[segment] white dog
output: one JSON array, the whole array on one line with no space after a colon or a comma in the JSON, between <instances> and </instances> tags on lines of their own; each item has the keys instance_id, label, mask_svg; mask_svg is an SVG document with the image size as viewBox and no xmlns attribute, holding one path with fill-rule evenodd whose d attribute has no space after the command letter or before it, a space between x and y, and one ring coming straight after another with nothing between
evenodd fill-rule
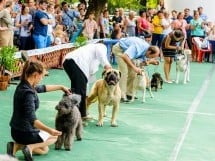
<instances>
[{"instance_id":1,"label":"white dog","mask_svg":"<svg viewBox=\"0 0 215 161\"><path fill-rule=\"evenodd\" d=\"M139 90L141 90L143 92L142 101L143 103L147 101L145 100L146 94L146 88L148 88L150 95L151 99L152 98L154 97L151 90L150 80L146 72L143 67L141 67L140 62L141 64L140 60L136 59L138 60L133 60L133 62L136 66L142 68L142 73L137 75L135 78L134 83L134 87L135 91L131 101L134 101L135 93Z\"/></svg>"},{"instance_id":2,"label":"white dog","mask_svg":"<svg viewBox=\"0 0 215 161\"><path fill-rule=\"evenodd\" d=\"M185 84L190 81L190 66L189 55L191 55L191 50L185 49L187 50L184 50L181 54L177 54L175 58L176 64L176 82L178 85L179 81L180 72L183 72L184 74L184 79L183 83Z\"/></svg>"}]
</instances>

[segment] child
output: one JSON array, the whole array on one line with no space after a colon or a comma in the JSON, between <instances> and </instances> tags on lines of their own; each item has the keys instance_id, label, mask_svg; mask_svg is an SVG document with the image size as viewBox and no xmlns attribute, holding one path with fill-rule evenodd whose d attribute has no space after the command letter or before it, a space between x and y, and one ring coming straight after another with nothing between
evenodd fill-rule
<instances>
[{"instance_id":1,"label":"child","mask_svg":"<svg viewBox=\"0 0 215 161\"><path fill-rule=\"evenodd\" d=\"M63 25L57 25L53 33L54 37L54 45L60 45L58 44L68 43L69 41L69 40L68 36L66 32L64 32L63 27Z\"/></svg>"}]
</instances>

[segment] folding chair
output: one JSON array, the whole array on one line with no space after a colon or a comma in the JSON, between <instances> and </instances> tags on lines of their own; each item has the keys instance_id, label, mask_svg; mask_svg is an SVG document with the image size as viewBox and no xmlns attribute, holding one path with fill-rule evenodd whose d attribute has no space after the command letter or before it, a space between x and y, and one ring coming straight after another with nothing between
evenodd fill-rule
<instances>
[{"instance_id":1,"label":"folding chair","mask_svg":"<svg viewBox=\"0 0 215 161\"><path fill-rule=\"evenodd\" d=\"M202 63L204 56L205 58L205 53L212 54L212 50L211 45L212 44L208 43L208 47L204 49L202 47L201 49L201 44L204 40L203 38L197 37L199 38L195 37L193 38L192 39L194 53L195 51L197 56L197 61L200 63ZM210 55L209 56L210 58Z\"/></svg>"}]
</instances>

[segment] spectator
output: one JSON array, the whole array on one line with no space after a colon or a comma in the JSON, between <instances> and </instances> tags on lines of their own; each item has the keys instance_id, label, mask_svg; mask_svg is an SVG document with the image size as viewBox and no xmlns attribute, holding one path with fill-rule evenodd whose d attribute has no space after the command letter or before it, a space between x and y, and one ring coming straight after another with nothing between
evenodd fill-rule
<instances>
[{"instance_id":1,"label":"spectator","mask_svg":"<svg viewBox=\"0 0 215 161\"><path fill-rule=\"evenodd\" d=\"M56 25L54 11L54 5L52 4L48 4L47 9L47 13L48 17L52 22L52 24L48 24L47 37L47 42L46 47L52 46L50 45L53 44L54 39L53 34L53 30Z\"/></svg>"},{"instance_id":2,"label":"spectator","mask_svg":"<svg viewBox=\"0 0 215 161\"><path fill-rule=\"evenodd\" d=\"M67 34L63 29L63 25L57 25L54 31L53 30L54 40L54 45L58 45L62 44L67 43L69 42L69 38Z\"/></svg>"},{"instance_id":3,"label":"spectator","mask_svg":"<svg viewBox=\"0 0 215 161\"><path fill-rule=\"evenodd\" d=\"M173 28L172 21L172 20L169 16L171 15L167 12L164 12L164 18L163 18L161 23L163 27L163 32L162 33L164 36L165 38L167 34L168 35L171 31L172 33L172 26Z\"/></svg>"},{"instance_id":4,"label":"spectator","mask_svg":"<svg viewBox=\"0 0 215 161\"><path fill-rule=\"evenodd\" d=\"M7 46L13 46L13 23L10 13L12 11L13 7L13 2L10 0L8 0L5 4L5 1L4 0L0 0L0 25L1 23L0 30L0 47ZM3 7L6 6L6 8Z\"/></svg>"},{"instance_id":5,"label":"spectator","mask_svg":"<svg viewBox=\"0 0 215 161\"><path fill-rule=\"evenodd\" d=\"M45 70L43 66L40 62L33 62L27 61L23 67L23 71L21 75L21 81L16 88L13 99L14 104L13 105L13 110L12 117L10 122L11 130L11 136L15 142L8 142L7 147L7 154L14 157L17 151L22 150L23 153L27 161L33 161L32 154L44 154L48 153L49 148L47 147L52 144L53 144L57 141L57 137L62 134L61 132L49 127L40 121L37 117L35 112L39 109L39 99L37 93L49 92L52 91L61 90L66 93L70 94L69 90L65 87L61 85L37 85L42 79L45 73Z\"/></svg>"},{"instance_id":6,"label":"spectator","mask_svg":"<svg viewBox=\"0 0 215 161\"><path fill-rule=\"evenodd\" d=\"M113 30L111 34L111 39L119 39L123 37L123 35L121 27L119 23L114 23L113 26Z\"/></svg>"},{"instance_id":7,"label":"spectator","mask_svg":"<svg viewBox=\"0 0 215 161\"><path fill-rule=\"evenodd\" d=\"M124 38L120 39L118 43L113 46L113 54L115 55L117 59L118 67L122 74L119 83L121 90L121 102L128 102L131 100L134 90L134 84L133 84L136 74L141 74L142 70L134 65L132 61L134 59L141 59L144 63L145 65L152 64L158 65L159 64L158 60L153 59L159 56L159 48L155 46L150 46L149 43L142 39L137 37L127 37L129 38Z\"/></svg>"},{"instance_id":8,"label":"spectator","mask_svg":"<svg viewBox=\"0 0 215 161\"><path fill-rule=\"evenodd\" d=\"M47 5L47 1L45 0L40 0L39 5L39 7L35 14L34 23L33 37L35 44L36 48L40 49L41 48L45 48L47 44L47 36L48 26L49 24L53 24L53 20L51 19L49 19L48 15L46 13Z\"/></svg>"},{"instance_id":9,"label":"spectator","mask_svg":"<svg viewBox=\"0 0 215 161\"><path fill-rule=\"evenodd\" d=\"M116 9L113 17L112 20L113 23L119 23L122 27L123 23L122 21L123 19L119 14L119 9Z\"/></svg>"},{"instance_id":10,"label":"spectator","mask_svg":"<svg viewBox=\"0 0 215 161\"><path fill-rule=\"evenodd\" d=\"M190 50L192 47L191 35L190 22L193 18L190 14L190 9L189 8L185 8L184 11L184 19L186 20L187 24L186 32L187 34L187 44Z\"/></svg>"},{"instance_id":11,"label":"spectator","mask_svg":"<svg viewBox=\"0 0 215 161\"><path fill-rule=\"evenodd\" d=\"M125 20L124 25L124 29L127 35L131 37L134 36L136 36L135 31L136 26L135 19L135 12L133 11L131 11L130 10L129 15Z\"/></svg>"},{"instance_id":12,"label":"spectator","mask_svg":"<svg viewBox=\"0 0 215 161\"><path fill-rule=\"evenodd\" d=\"M176 10L172 10L171 12L172 16L171 18L173 21L177 19L177 11Z\"/></svg>"},{"instance_id":13,"label":"spectator","mask_svg":"<svg viewBox=\"0 0 215 161\"><path fill-rule=\"evenodd\" d=\"M32 17L29 13L29 7L28 7L24 5L22 7L21 13L16 16L16 27L20 28L18 30L19 33L18 33L20 37L20 41L21 43L19 49L22 50L29 50L35 48L31 46L33 40L32 39L31 35L31 31L33 28Z\"/></svg>"},{"instance_id":14,"label":"spectator","mask_svg":"<svg viewBox=\"0 0 215 161\"><path fill-rule=\"evenodd\" d=\"M199 12L195 10L194 13L193 19L190 22L191 36L191 40L194 37L198 37L203 38L205 37L204 24L203 20L200 18L199 13ZM197 54L194 49L192 52L192 57L193 61L196 61L197 57Z\"/></svg>"},{"instance_id":15,"label":"spectator","mask_svg":"<svg viewBox=\"0 0 215 161\"><path fill-rule=\"evenodd\" d=\"M161 43L163 39L164 35L163 34L163 27L162 25L163 13L162 11L158 11L156 17L155 15L152 21L153 26L154 24L154 30L152 36L152 45L156 45L160 48L161 47Z\"/></svg>"},{"instance_id":16,"label":"spectator","mask_svg":"<svg viewBox=\"0 0 215 161\"><path fill-rule=\"evenodd\" d=\"M88 19L85 20L83 24L83 32L82 32L84 36L85 36L90 40L92 40L94 36L96 31L97 31L97 22L93 19L95 18L94 13L89 13L89 15Z\"/></svg>"},{"instance_id":17,"label":"spectator","mask_svg":"<svg viewBox=\"0 0 215 161\"><path fill-rule=\"evenodd\" d=\"M181 29L183 32L186 38L187 33L186 35L187 23L185 19L184 21L184 13L183 12L179 12L177 16L177 19L173 21L173 29Z\"/></svg>"},{"instance_id":18,"label":"spectator","mask_svg":"<svg viewBox=\"0 0 215 161\"><path fill-rule=\"evenodd\" d=\"M108 37L110 33L109 18L109 14L108 10L104 10L103 13L102 17L100 19L100 23L99 21L100 27L100 38L102 39L103 38L107 38Z\"/></svg>"},{"instance_id":19,"label":"spectator","mask_svg":"<svg viewBox=\"0 0 215 161\"><path fill-rule=\"evenodd\" d=\"M73 9L69 9L67 2L65 2L65 1L61 3L62 7L62 23L67 29L67 30L70 40L72 37L73 32L76 30L76 27L74 23L74 18L78 18L79 20L80 16L80 13L77 11Z\"/></svg>"},{"instance_id":20,"label":"spectator","mask_svg":"<svg viewBox=\"0 0 215 161\"><path fill-rule=\"evenodd\" d=\"M204 22L207 22L208 16L207 15L203 13L203 7L198 7L198 9L197 9L199 13L199 15Z\"/></svg>"},{"instance_id":21,"label":"spectator","mask_svg":"<svg viewBox=\"0 0 215 161\"><path fill-rule=\"evenodd\" d=\"M138 37L143 31L149 31L149 24L146 18L146 11L142 10L139 11L139 16L140 16L137 20L137 27L138 35L137 33Z\"/></svg>"}]
</instances>

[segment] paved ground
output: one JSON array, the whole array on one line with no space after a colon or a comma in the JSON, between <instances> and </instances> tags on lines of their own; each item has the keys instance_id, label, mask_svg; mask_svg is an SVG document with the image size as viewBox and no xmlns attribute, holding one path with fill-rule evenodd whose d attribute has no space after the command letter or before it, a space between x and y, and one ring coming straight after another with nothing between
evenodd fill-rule
<instances>
[{"instance_id":1,"label":"paved ground","mask_svg":"<svg viewBox=\"0 0 215 161\"><path fill-rule=\"evenodd\" d=\"M200 64L196 63L191 63L191 81L188 85L181 84L164 84L163 89L153 93L156 97L152 99L147 97L147 102L143 104L138 100L131 104L120 104L120 111L118 117L118 121L119 127L115 128L110 127L110 120L111 108L108 108L108 116L103 127L96 127L97 111L96 103L89 112L96 118L84 128L84 138L82 142L75 141L74 146L71 151L55 151L52 145L48 155L40 156L34 156L34 160L47 161L109 161L215 161L215 110L214 106L215 102L214 96L215 86L215 64L207 63ZM0 154L6 153L6 143L11 140L10 133L9 122L12 110L12 99L15 85L11 85L7 91L0 91L1 116L0 127ZM37 113L38 116L42 121L50 126L54 127L54 120L56 112L54 108L63 93L57 92L50 93L40 94L40 108ZM50 84L63 84L69 86L68 79L63 70L50 70L50 75L44 78L43 83ZM155 71L162 72L162 64L157 68L151 67L149 71L150 75ZM20 151L16 156L20 161L24 160L23 154ZM175 78L175 70L173 66L172 73L172 77ZM140 98L141 93L137 94Z\"/></svg>"}]
</instances>

